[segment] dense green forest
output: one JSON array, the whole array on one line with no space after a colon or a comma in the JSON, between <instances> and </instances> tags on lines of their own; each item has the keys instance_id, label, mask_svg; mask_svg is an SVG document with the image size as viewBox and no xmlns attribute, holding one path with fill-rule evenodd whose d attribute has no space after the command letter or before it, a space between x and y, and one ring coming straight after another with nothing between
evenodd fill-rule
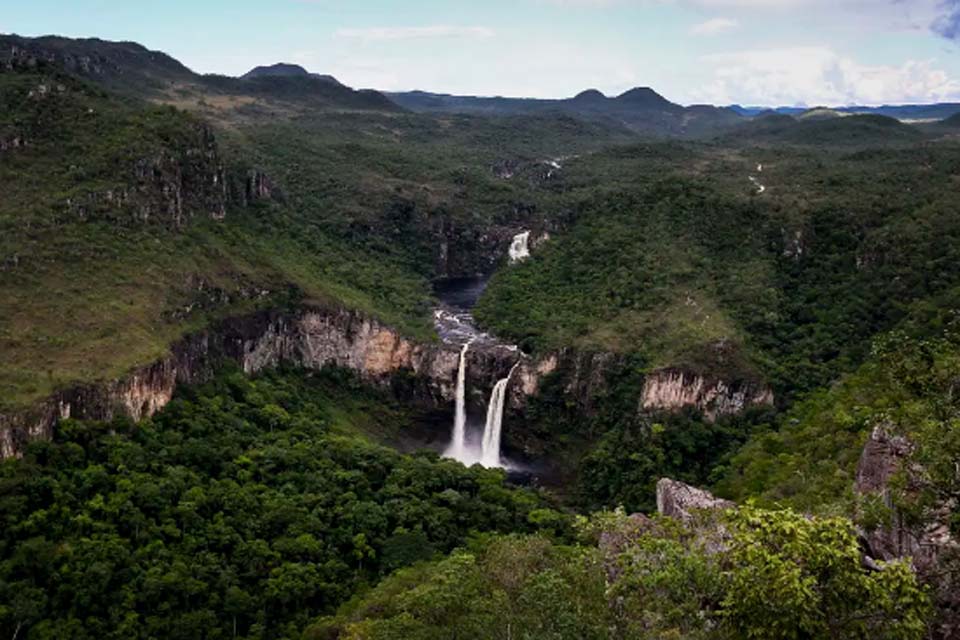
<instances>
[{"instance_id":1,"label":"dense green forest","mask_svg":"<svg viewBox=\"0 0 960 640\"><path fill-rule=\"evenodd\" d=\"M604 513L580 522L580 543L561 546L542 537L515 536L486 539L441 561L399 571L362 598L345 605L337 616L324 619L307 630L306 639L341 638L352 640L414 640L468 638L571 638L640 640L650 638L753 638L772 640L809 638L898 639L922 638L929 602L906 564L892 564L875 574L861 571L855 535L848 522L838 519L810 520L789 511L768 512L748 508L725 516L726 540L717 552L716 523L680 524L666 520L629 519L621 513Z\"/></svg>"},{"instance_id":2,"label":"dense green forest","mask_svg":"<svg viewBox=\"0 0 960 640\"><path fill-rule=\"evenodd\" d=\"M55 393L109 386L169 353L176 341L257 311L348 310L361 319L343 331L347 344L374 319L408 341L343 358L360 371L272 369L251 377L212 354L217 371L177 372L177 394L163 410L143 420L77 421L58 403L52 440L24 443L21 459L0 460L0 636L16 638L603 639L948 637L959 608L960 560L948 544L934 571L899 557L887 564L866 558L864 537L892 528L909 533L934 529L948 541L960 534L960 437L958 308L960 291L960 145L945 125L917 127L879 116L733 117L719 137L640 135L620 121L554 112L490 116L405 111L382 96L308 78L247 80L194 74L174 60L132 44L56 39L29 65L0 60L0 426L4 430ZM490 278L473 316L520 368L506 407L503 453L522 473L466 466L420 447L448 437L455 378L444 379L430 397L410 398L409 370L386 375L377 367L444 347L452 368L459 345L443 345L432 324L436 283L461 276ZM707 489L740 505L679 520L656 515L656 484L664 476ZM730 411L710 416L697 399L650 408L642 401L648 380L663 370L695 377L704 394L728 394ZM864 446L877 428L909 444L880 494L854 492ZM470 407L482 421L491 382L467 379ZM267 347L321 351L329 346L268 333ZM92 48L107 57L100 77L72 64ZM530 257L510 262L506 248L520 232L530 231ZM770 392L770 404L736 398L743 385ZM499 361L477 344L478 361L496 381ZM259 346L246 334L229 345L246 358ZM379 348L393 337L384 330L368 342Z\"/></svg>"},{"instance_id":3,"label":"dense green forest","mask_svg":"<svg viewBox=\"0 0 960 640\"><path fill-rule=\"evenodd\" d=\"M29 630L29 638L293 638L315 615L333 612L339 604L392 570L451 551L483 532L543 532L550 537L568 535L569 520L532 491L505 486L503 471L470 467L429 454L404 456L362 438L364 429L386 429L403 420L403 409L336 372L312 376L290 371L251 380L239 373L226 374L203 387L188 390L155 418L135 425L122 421L105 424L63 422L53 443L34 443L23 460L0 463L0 628Z\"/></svg>"}]
</instances>

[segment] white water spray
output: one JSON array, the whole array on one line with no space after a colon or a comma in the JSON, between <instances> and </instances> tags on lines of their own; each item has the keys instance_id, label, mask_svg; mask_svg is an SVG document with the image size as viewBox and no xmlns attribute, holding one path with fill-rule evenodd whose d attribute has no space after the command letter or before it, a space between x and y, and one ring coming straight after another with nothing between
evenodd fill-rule
<instances>
[{"instance_id":1,"label":"white water spray","mask_svg":"<svg viewBox=\"0 0 960 640\"><path fill-rule=\"evenodd\" d=\"M514 236L508 252L510 262L513 263L524 260L530 256L529 243L530 231L526 231Z\"/></svg>"},{"instance_id":2,"label":"white water spray","mask_svg":"<svg viewBox=\"0 0 960 640\"><path fill-rule=\"evenodd\" d=\"M445 453L446 456L463 462L466 457L466 406L465 397L467 353L473 341L471 338L462 348L460 354L456 389L455 416L452 440Z\"/></svg>"},{"instance_id":3,"label":"white water spray","mask_svg":"<svg viewBox=\"0 0 960 640\"><path fill-rule=\"evenodd\" d=\"M519 361L511 369L507 377L497 382L492 391L487 411L486 423L482 439L481 456L481 464L485 467L502 467L500 455L503 415L506 397L507 387L514 371L519 365Z\"/></svg>"}]
</instances>

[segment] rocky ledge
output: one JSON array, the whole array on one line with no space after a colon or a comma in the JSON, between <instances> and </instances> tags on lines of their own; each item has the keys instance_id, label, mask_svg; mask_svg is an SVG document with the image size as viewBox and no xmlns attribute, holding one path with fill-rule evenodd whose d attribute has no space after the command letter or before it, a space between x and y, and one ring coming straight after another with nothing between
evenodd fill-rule
<instances>
[{"instance_id":1,"label":"rocky ledge","mask_svg":"<svg viewBox=\"0 0 960 640\"><path fill-rule=\"evenodd\" d=\"M110 420L121 415L137 420L151 416L170 401L177 386L205 381L225 362L236 362L247 374L282 365L316 369L332 366L354 370L367 383L393 389L412 403L433 407L453 402L460 351L444 344L415 342L382 323L358 313L340 309L310 307L292 311L265 311L223 321L213 328L188 336L173 345L167 357L138 369L123 378L95 384L80 385L59 392L32 410L0 416L0 458L20 456L29 441L51 438L58 419ZM488 390L513 367L517 355L500 349L478 350L470 352L468 368L472 387Z\"/></svg>"},{"instance_id":2,"label":"rocky ledge","mask_svg":"<svg viewBox=\"0 0 960 640\"><path fill-rule=\"evenodd\" d=\"M755 406L773 406L774 398L772 391L764 385L747 380L725 381L677 369L663 369L653 372L647 376L640 401L641 409L647 411L675 411L688 407L694 407L700 410L708 421L713 421L722 416L736 414Z\"/></svg>"}]
</instances>

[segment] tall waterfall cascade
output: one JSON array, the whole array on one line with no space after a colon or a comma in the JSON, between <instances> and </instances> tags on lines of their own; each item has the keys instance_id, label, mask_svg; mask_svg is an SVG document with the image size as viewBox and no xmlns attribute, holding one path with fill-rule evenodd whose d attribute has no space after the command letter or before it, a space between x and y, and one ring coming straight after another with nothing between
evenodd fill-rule
<instances>
[{"instance_id":1,"label":"tall waterfall cascade","mask_svg":"<svg viewBox=\"0 0 960 640\"><path fill-rule=\"evenodd\" d=\"M514 236L508 251L509 259L511 263L515 263L530 257L529 244L530 231L525 231Z\"/></svg>"},{"instance_id":2,"label":"tall waterfall cascade","mask_svg":"<svg viewBox=\"0 0 960 640\"><path fill-rule=\"evenodd\" d=\"M519 361L511 369L506 377L496 383L492 391L487 410L486 422L481 445L481 464L486 467L503 467L500 456L503 414L509 381L515 369L519 366Z\"/></svg>"},{"instance_id":3,"label":"tall waterfall cascade","mask_svg":"<svg viewBox=\"0 0 960 640\"><path fill-rule=\"evenodd\" d=\"M463 346L460 353L457 377L454 426L452 440L444 455L462 462L467 462L468 454L466 440L466 402L465 398L467 354L473 340L469 340Z\"/></svg>"}]
</instances>

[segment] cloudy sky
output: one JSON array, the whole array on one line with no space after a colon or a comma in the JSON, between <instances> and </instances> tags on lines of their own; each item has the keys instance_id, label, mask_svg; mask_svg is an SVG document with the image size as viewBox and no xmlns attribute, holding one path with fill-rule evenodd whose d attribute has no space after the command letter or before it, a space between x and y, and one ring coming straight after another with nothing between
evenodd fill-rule
<instances>
[{"instance_id":1,"label":"cloudy sky","mask_svg":"<svg viewBox=\"0 0 960 640\"><path fill-rule=\"evenodd\" d=\"M315 72L330 73L352 86L394 90L420 89L462 94L549 97L565 97L591 87L613 96L633 86L651 86L675 102L765 105L830 105L960 101L960 0L228 0L33 0L8 4L0 15L0 32L26 35L57 34L131 40L168 52L198 72L241 74L253 66L280 61L296 62Z\"/></svg>"}]
</instances>

